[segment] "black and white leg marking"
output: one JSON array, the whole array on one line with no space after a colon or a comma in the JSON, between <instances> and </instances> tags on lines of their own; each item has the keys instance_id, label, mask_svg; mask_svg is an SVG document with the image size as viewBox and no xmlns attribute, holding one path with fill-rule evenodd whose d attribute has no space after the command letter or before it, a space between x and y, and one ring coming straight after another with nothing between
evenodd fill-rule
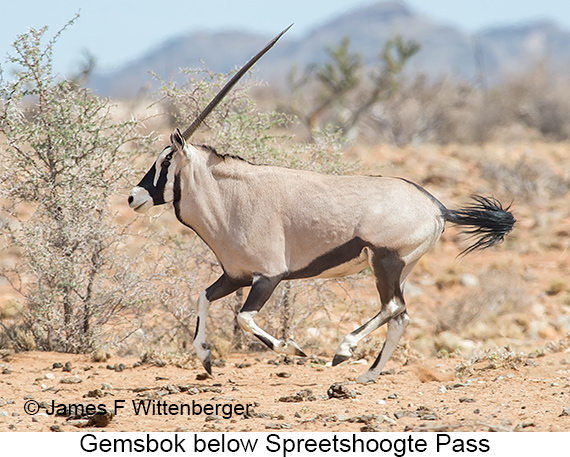
<instances>
[{"instance_id":1,"label":"black and white leg marking","mask_svg":"<svg viewBox=\"0 0 570 457\"><path fill-rule=\"evenodd\" d=\"M359 341L384 324L388 323L388 330L387 339L381 354L391 354L396 346L408 321L403 294L401 288L405 279L404 270L406 265L396 252L388 249L370 249L369 261L376 279L376 285L379 293L381 304L381 309L379 313L363 325L346 336L337 348L332 364L337 365L352 356L352 351ZM370 382L376 379L381 369L376 368L380 365L380 355L372 368L366 373L358 378L358 382ZM401 321L406 323L399 326L391 323ZM403 320L399 318L403 313L407 317ZM403 326L401 332L395 331ZM406 268L407 273L412 268ZM388 344L388 335L391 339Z\"/></svg>"},{"instance_id":2,"label":"black and white leg marking","mask_svg":"<svg viewBox=\"0 0 570 457\"><path fill-rule=\"evenodd\" d=\"M228 295L244 285L232 281L224 274L215 282L200 294L198 301L198 312L196 324L196 330L193 343L193 346L206 371L212 375L211 364L212 358L210 349L205 340L205 328L209 305L213 301Z\"/></svg>"},{"instance_id":3,"label":"black and white leg marking","mask_svg":"<svg viewBox=\"0 0 570 457\"><path fill-rule=\"evenodd\" d=\"M256 275L253 281L250 292L244 304L237 317L239 324L244 331L251 333L261 341L269 348L276 352L291 355L306 357L306 355L296 343L291 338L286 341L277 339L269 334L258 326L254 321L254 317L265 304L283 277L283 276L270 277L262 275Z\"/></svg>"},{"instance_id":4,"label":"black and white leg marking","mask_svg":"<svg viewBox=\"0 0 570 457\"><path fill-rule=\"evenodd\" d=\"M386 340L380 353L375 361L367 372L357 377L357 381L363 384L367 384L375 381L391 356L405 330L409 323L409 317L406 310L388 322Z\"/></svg>"}]
</instances>

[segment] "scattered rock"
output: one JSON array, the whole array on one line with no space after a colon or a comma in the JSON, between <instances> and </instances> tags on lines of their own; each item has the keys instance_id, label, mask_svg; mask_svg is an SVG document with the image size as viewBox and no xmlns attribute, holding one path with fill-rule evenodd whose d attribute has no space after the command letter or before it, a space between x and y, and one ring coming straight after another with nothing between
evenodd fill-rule
<instances>
[{"instance_id":1,"label":"scattered rock","mask_svg":"<svg viewBox=\"0 0 570 457\"><path fill-rule=\"evenodd\" d=\"M371 414L368 415L356 416L349 419L349 422L354 423L363 423L368 424L375 420L377 416L373 415L369 415Z\"/></svg>"},{"instance_id":2,"label":"scattered rock","mask_svg":"<svg viewBox=\"0 0 570 457\"><path fill-rule=\"evenodd\" d=\"M282 378L287 378L291 377L291 373L283 372L280 372L276 373L276 376Z\"/></svg>"},{"instance_id":3,"label":"scattered rock","mask_svg":"<svg viewBox=\"0 0 570 457\"><path fill-rule=\"evenodd\" d=\"M558 416L561 417L566 416L570 416L570 407L565 406L565 407L562 408L562 413Z\"/></svg>"},{"instance_id":4,"label":"scattered rock","mask_svg":"<svg viewBox=\"0 0 570 457\"><path fill-rule=\"evenodd\" d=\"M351 390L343 383L334 383L327 389L327 394L329 398L348 399L355 398L359 394L355 390Z\"/></svg>"},{"instance_id":5,"label":"scattered rock","mask_svg":"<svg viewBox=\"0 0 570 457\"><path fill-rule=\"evenodd\" d=\"M91 358L93 362L105 362L111 358L111 354L109 352L101 350L98 350L93 353Z\"/></svg>"},{"instance_id":6,"label":"scattered rock","mask_svg":"<svg viewBox=\"0 0 570 457\"><path fill-rule=\"evenodd\" d=\"M150 387L141 386L139 387L133 388L132 391L134 393L138 393L148 391L154 389Z\"/></svg>"},{"instance_id":7,"label":"scattered rock","mask_svg":"<svg viewBox=\"0 0 570 457\"><path fill-rule=\"evenodd\" d=\"M369 424L368 424L361 427L360 426L360 431L363 432L378 432L382 431L381 428L375 425Z\"/></svg>"},{"instance_id":8,"label":"scattered rock","mask_svg":"<svg viewBox=\"0 0 570 457\"><path fill-rule=\"evenodd\" d=\"M291 429L293 428L292 425L285 423L268 423L270 424L265 424L265 429L277 430L286 429Z\"/></svg>"},{"instance_id":9,"label":"scattered rock","mask_svg":"<svg viewBox=\"0 0 570 457\"><path fill-rule=\"evenodd\" d=\"M410 410L406 410L396 411L394 415L396 419L400 419L404 417L418 418L422 420L437 420L438 418L435 412L431 409L427 407L423 406L419 406L415 411Z\"/></svg>"},{"instance_id":10,"label":"scattered rock","mask_svg":"<svg viewBox=\"0 0 570 457\"><path fill-rule=\"evenodd\" d=\"M54 364L53 362L52 368L55 369L59 369L63 367L63 364L59 363L60 362L55 362Z\"/></svg>"},{"instance_id":11,"label":"scattered rock","mask_svg":"<svg viewBox=\"0 0 570 457\"><path fill-rule=\"evenodd\" d=\"M403 417L410 417L415 418L419 417L419 415L416 411L412 411L400 410L402 411L398 411L394 412L394 417L395 415L396 419L400 419Z\"/></svg>"},{"instance_id":12,"label":"scattered rock","mask_svg":"<svg viewBox=\"0 0 570 457\"><path fill-rule=\"evenodd\" d=\"M465 274L461 274L459 278L461 285L468 287L474 287L478 285L479 285L479 281L478 277L472 274L467 273Z\"/></svg>"},{"instance_id":13,"label":"scattered rock","mask_svg":"<svg viewBox=\"0 0 570 457\"><path fill-rule=\"evenodd\" d=\"M63 431L62 427L58 424L53 424L50 428L51 431L54 432L61 432Z\"/></svg>"},{"instance_id":14,"label":"scattered rock","mask_svg":"<svg viewBox=\"0 0 570 457\"><path fill-rule=\"evenodd\" d=\"M60 383L65 384L77 384L83 382L83 380L77 376L73 376L73 377L66 378L62 378L60 381Z\"/></svg>"},{"instance_id":15,"label":"scattered rock","mask_svg":"<svg viewBox=\"0 0 570 457\"><path fill-rule=\"evenodd\" d=\"M390 425L395 425L398 423L393 419L391 418L386 415L379 415L377 416L376 417L376 421L380 423L387 423Z\"/></svg>"},{"instance_id":16,"label":"scattered rock","mask_svg":"<svg viewBox=\"0 0 570 457\"><path fill-rule=\"evenodd\" d=\"M295 402L312 401L316 399L312 394L312 390L308 389L304 389L304 390L299 391L294 395L287 396L281 397L279 398L279 402Z\"/></svg>"},{"instance_id":17,"label":"scattered rock","mask_svg":"<svg viewBox=\"0 0 570 457\"><path fill-rule=\"evenodd\" d=\"M87 392L88 393L84 395L84 397L89 398L100 398L105 396L105 393L100 389L95 389Z\"/></svg>"}]
</instances>

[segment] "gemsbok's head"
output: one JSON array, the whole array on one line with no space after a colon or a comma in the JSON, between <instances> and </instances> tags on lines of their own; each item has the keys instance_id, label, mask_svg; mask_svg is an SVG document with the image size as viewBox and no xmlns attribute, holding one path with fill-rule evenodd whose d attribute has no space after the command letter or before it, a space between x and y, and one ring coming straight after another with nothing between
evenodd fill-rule
<instances>
[{"instance_id":1,"label":"gemsbok's head","mask_svg":"<svg viewBox=\"0 0 570 457\"><path fill-rule=\"evenodd\" d=\"M177 128L170 138L171 144L165 147L138 185L133 188L128 198L128 205L137 212L146 212L150 207L173 202L175 178L181 163L189 158L185 151L185 144L206 118L241 78L292 26L292 24L274 38L260 51L247 62L227 83L187 129L181 133Z\"/></svg>"}]
</instances>

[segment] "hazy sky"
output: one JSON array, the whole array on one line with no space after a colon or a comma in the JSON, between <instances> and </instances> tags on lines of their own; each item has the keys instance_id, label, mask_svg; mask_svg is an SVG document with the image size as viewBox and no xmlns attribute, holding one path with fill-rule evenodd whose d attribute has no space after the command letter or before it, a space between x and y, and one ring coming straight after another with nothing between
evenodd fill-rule
<instances>
[{"instance_id":1,"label":"hazy sky","mask_svg":"<svg viewBox=\"0 0 570 457\"><path fill-rule=\"evenodd\" d=\"M61 37L55 50L55 67L58 72L66 73L75 69L85 49L95 56L98 70L113 69L155 47L171 37L199 30L246 30L273 35L291 23L296 23L287 36L302 36L315 26L330 18L358 6L376 3L372 0L289 0L281 2L262 0L136 0L28 0L3 2L0 12L2 19L0 29L0 62L4 62L5 57L17 35L25 32L31 27L49 26L49 37L58 30L79 11L80 17L76 24ZM570 31L570 0L407 0L407 5L430 18L448 25L455 25L469 32L490 26L516 23L539 19L551 19Z\"/></svg>"}]
</instances>

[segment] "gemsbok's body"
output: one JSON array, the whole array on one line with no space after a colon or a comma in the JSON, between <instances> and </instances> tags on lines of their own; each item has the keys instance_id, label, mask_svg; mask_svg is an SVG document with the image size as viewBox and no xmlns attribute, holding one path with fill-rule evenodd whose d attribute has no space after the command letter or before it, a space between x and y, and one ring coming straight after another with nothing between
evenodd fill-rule
<instances>
[{"instance_id":1,"label":"gemsbok's body","mask_svg":"<svg viewBox=\"0 0 570 457\"><path fill-rule=\"evenodd\" d=\"M171 144L163 150L154 164L129 196L129 205L136 211L144 211L155 205L173 203L177 218L185 225L193 229L215 254L223 270L221 277L200 295L194 347L206 370L211 374L211 353L205 341L205 326L209 303L246 286L251 286L251 290L237 318L240 325L277 353L306 356L294 341L277 339L259 327L253 320L280 282L288 279L340 277L356 273L370 265L375 277L381 304L379 312L369 321L345 337L336 350L333 366L350 357L353 349L360 340L382 325L387 324L387 336L382 350L368 371L357 379L363 383L374 381L393 352L409 321L403 295L404 283L416 263L439 239L447 222L471 227L470 234L479 239L465 251L491 246L501 241L512 229L515 218L494 199L474 196L474 203L461 210L449 210L423 188L405 179L367 176L334 176L273 166L255 165L236 157L217 154L211 147L191 145L187 141L191 133L176 130L171 136Z\"/></svg>"}]
</instances>

